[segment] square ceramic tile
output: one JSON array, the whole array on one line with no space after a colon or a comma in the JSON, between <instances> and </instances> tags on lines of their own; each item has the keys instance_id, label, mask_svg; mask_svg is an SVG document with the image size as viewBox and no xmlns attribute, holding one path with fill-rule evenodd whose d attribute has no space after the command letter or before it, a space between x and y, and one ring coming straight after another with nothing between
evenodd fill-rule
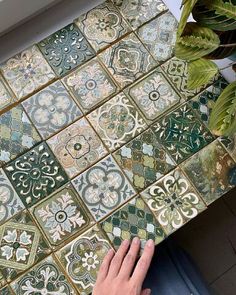
<instances>
[{"instance_id":1,"label":"square ceramic tile","mask_svg":"<svg viewBox=\"0 0 236 295\"><path fill-rule=\"evenodd\" d=\"M236 134L233 135L229 137L222 137L221 136L220 141L224 146L230 154L235 161L236 161Z\"/></svg>"},{"instance_id":2,"label":"square ceramic tile","mask_svg":"<svg viewBox=\"0 0 236 295\"><path fill-rule=\"evenodd\" d=\"M1 111L12 104L13 102L14 104L14 98L12 93L11 93L9 88L2 77L0 75L0 111Z\"/></svg>"},{"instance_id":3,"label":"square ceramic tile","mask_svg":"<svg viewBox=\"0 0 236 295\"><path fill-rule=\"evenodd\" d=\"M96 51L102 50L130 31L129 26L123 18L116 7L110 2L107 1L97 6L93 9L82 15L76 20L76 23L87 39Z\"/></svg>"},{"instance_id":4,"label":"square ceramic tile","mask_svg":"<svg viewBox=\"0 0 236 295\"><path fill-rule=\"evenodd\" d=\"M3 169L0 169L0 224L4 222L11 217L23 209L24 209L23 203L21 201L13 186L11 184L4 172Z\"/></svg>"},{"instance_id":5,"label":"square ceramic tile","mask_svg":"<svg viewBox=\"0 0 236 295\"><path fill-rule=\"evenodd\" d=\"M73 287L59 267L52 256L50 256L32 268L19 278L11 284L12 289L14 290L15 294L24 295L58 295L75 295L77 294Z\"/></svg>"},{"instance_id":6,"label":"square ceramic tile","mask_svg":"<svg viewBox=\"0 0 236 295\"><path fill-rule=\"evenodd\" d=\"M107 151L99 138L86 119L82 118L65 129L47 141L52 150L61 164L64 168L68 175L72 178L96 162L107 154Z\"/></svg>"},{"instance_id":7,"label":"square ceramic tile","mask_svg":"<svg viewBox=\"0 0 236 295\"><path fill-rule=\"evenodd\" d=\"M197 95L209 85L213 83L216 78L217 80L217 76L210 81L208 85L204 85L201 87L191 90L190 91L187 87L188 75L188 65L186 61L178 59L179 58L174 57L167 62L165 63L161 66L167 76L170 80L171 82L176 88L181 96L182 97L186 100L187 100Z\"/></svg>"},{"instance_id":8,"label":"square ceramic tile","mask_svg":"<svg viewBox=\"0 0 236 295\"><path fill-rule=\"evenodd\" d=\"M144 115L147 120L151 122L180 102L181 100L180 96L178 95L162 73L160 69L159 69L152 72L126 90L127 94L133 99L140 109Z\"/></svg>"},{"instance_id":9,"label":"square ceramic tile","mask_svg":"<svg viewBox=\"0 0 236 295\"><path fill-rule=\"evenodd\" d=\"M114 78L120 86L120 87L124 87L132 83L136 80L141 76L148 72L157 65L153 58L147 50L134 33L132 33L101 53L99 56L110 72Z\"/></svg>"},{"instance_id":10,"label":"square ceramic tile","mask_svg":"<svg viewBox=\"0 0 236 295\"><path fill-rule=\"evenodd\" d=\"M199 195L192 186L186 176L177 167L177 169L165 176L160 180L148 188L141 194L144 200L148 205L151 210L156 217L161 226L164 228L166 233L171 234L193 218L195 217L206 208L205 204L201 199Z\"/></svg>"},{"instance_id":11,"label":"square ceramic tile","mask_svg":"<svg viewBox=\"0 0 236 295\"><path fill-rule=\"evenodd\" d=\"M6 61L5 63L1 64L0 68L2 71L4 77L14 92L18 99L20 99L31 94L55 78L55 75L52 70L37 47L34 45Z\"/></svg>"},{"instance_id":12,"label":"square ceramic tile","mask_svg":"<svg viewBox=\"0 0 236 295\"><path fill-rule=\"evenodd\" d=\"M16 215L4 224L0 226L0 269L5 279L9 282L15 278L20 274L28 269L35 263L39 261L51 252L50 251L46 243L39 230L27 211L23 211Z\"/></svg>"},{"instance_id":13,"label":"square ceramic tile","mask_svg":"<svg viewBox=\"0 0 236 295\"><path fill-rule=\"evenodd\" d=\"M132 197L136 194L134 190L123 173L114 160L111 156L109 156L90 168L85 172L73 180L73 184L81 197L93 216L97 221L103 218Z\"/></svg>"},{"instance_id":14,"label":"square ceramic tile","mask_svg":"<svg viewBox=\"0 0 236 295\"><path fill-rule=\"evenodd\" d=\"M139 196L131 201L123 207L118 210L102 222L102 227L108 236L112 243L116 249L121 245L122 241L127 239L130 240L137 236L141 239L141 248L143 248L147 240L152 239L157 244L161 242L165 238L165 234L163 230L148 207L143 200Z\"/></svg>"},{"instance_id":15,"label":"square ceramic tile","mask_svg":"<svg viewBox=\"0 0 236 295\"><path fill-rule=\"evenodd\" d=\"M76 25L70 23L69 25L59 30L53 34L43 40L38 44L41 51L48 62L54 70L57 76L61 76L67 73L74 68L79 65L80 65L95 56L95 53L86 39Z\"/></svg>"},{"instance_id":16,"label":"square ceramic tile","mask_svg":"<svg viewBox=\"0 0 236 295\"><path fill-rule=\"evenodd\" d=\"M129 22L133 29L135 29L154 17L158 15L167 9L166 5L160 0L142 0L138 1L122 0L112 0L114 3L120 10L123 15Z\"/></svg>"},{"instance_id":17,"label":"square ceramic tile","mask_svg":"<svg viewBox=\"0 0 236 295\"><path fill-rule=\"evenodd\" d=\"M38 205L33 209L33 213L40 226L47 237L49 241L52 246L56 246L58 245L76 233L80 233L86 230L92 223L91 217L83 204L80 200L77 194L71 185L69 184Z\"/></svg>"},{"instance_id":18,"label":"square ceramic tile","mask_svg":"<svg viewBox=\"0 0 236 295\"><path fill-rule=\"evenodd\" d=\"M166 174L175 167L175 164L163 147L158 143L155 136L153 132L149 129L131 141L113 154L118 163L138 191L141 191L153 183Z\"/></svg>"},{"instance_id":19,"label":"square ceramic tile","mask_svg":"<svg viewBox=\"0 0 236 295\"><path fill-rule=\"evenodd\" d=\"M192 182L201 194L206 203L209 204L211 203L223 195L236 185L236 164L223 147L217 140L212 143L203 149L188 160L182 164L182 167Z\"/></svg>"},{"instance_id":20,"label":"square ceramic tile","mask_svg":"<svg viewBox=\"0 0 236 295\"><path fill-rule=\"evenodd\" d=\"M10 163L5 167L5 171L8 177L22 201L27 208L30 207L42 199L50 194L68 181L68 177L46 144L42 143L16 159Z\"/></svg>"},{"instance_id":21,"label":"square ceramic tile","mask_svg":"<svg viewBox=\"0 0 236 295\"><path fill-rule=\"evenodd\" d=\"M143 131L147 126L146 122L133 103L122 93L120 93L98 108L87 116L88 119L99 135L102 140L110 151L114 150L118 148Z\"/></svg>"},{"instance_id":22,"label":"square ceramic tile","mask_svg":"<svg viewBox=\"0 0 236 295\"><path fill-rule=\"evenodd\" d=\"M139 37L144 44L149 50L155 59L160 62L165 61L173 56L176 39L178 23L174 16L170 12L166 12L168 13L163 14L150 22L141 27L137 32Z\"/></svg>"},{"instance_id":23,"label":"square ceramic tile","mask_svg":"<svg viewBox=\"0 0 236 295\"><path fill-rule=\"evenodd\" d=\"M75 97L83 111L86 113L92 109L98 104L112 95L116 93L117 87L114 83L112 79L109 75L105 70L97 59L93 59L63 79L64 82Z\"/></svg>"},{"instance_id":24,"label":"square ceramic tile","mask_svg":"<svg viewBox=\"0 0 236 295\"><path fill-rule=\"evenodd\" d=\"M0 294L3 295L13 295L13 294L8 286L5 286L7 287L2 287L4 288L0 289Z\"/></svg>"},{"instance_id":25,"label":"square ceramic tile","mask_svg":"<svg viewBox=\"0 0 236 295\"><path fill-rule=\"evenodd\" d=\"M60 250L57 255L61 262L68 275L78 289L79 293L83 295L87 295L91 293L97 277L97 273L104 258L111 247L108 241L105 236L102 232L101 229L96 226L91 229L82 235L77 238Z\"/></svg>"},{"instance_id":26,"label":"square ceramic tile","mask_svg":"<svg viewBox=\"0 0 236 295\"><path fill-rule=\"evenodd\" d=\"M80 110L74 101L61 82L57 81L39 92L23 102L23 106L31 120L36 127L38 131L44 139L54 134L62 129L83 115Z\"/></svg>"},{"instance_id":27,"label":"square ceramic tile","mask_svg":"<svg viewBox=\"0 0 236 295\"><path fill-rule=\"evenodd\" d=\"M198 120L195 114L191 108L186 104L179 108L168 115L167 115L152 126L152 130L155 132L156 138L167 150L176 163L180 163L195 153L214 140L214 136L210 132L200 120Z\"/></svg>"},{"instance_id":28,"label":"square ceramic tile","mask_svg":"<svg viewBox=\"0 0 236 295\"><path fill-rule=\"evenodd\" d=\"M35 128L29 120L27 116L22 107L18 105L0 116L0 166L2 166L9 161L15 159L19 155L32 147L37 143L41 141L41 139L38 133Z\"/></svg>"},{"instance_id":29,"label":"square ceramic tile","mask_svg":"<svg viewBox=\"0 0 236 295\"><path fill-rule=\"evenodd\" d=\"M0 287L2 287L6 285L6 282L0 270Z\"/></svg>"}]
</instances>

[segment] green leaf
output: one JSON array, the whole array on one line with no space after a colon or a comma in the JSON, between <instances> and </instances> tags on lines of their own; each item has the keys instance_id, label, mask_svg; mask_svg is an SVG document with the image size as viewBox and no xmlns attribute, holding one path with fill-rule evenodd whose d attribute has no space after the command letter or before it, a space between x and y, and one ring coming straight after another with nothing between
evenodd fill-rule
<instances>
[{"instance_id":1,"label":"green leaf","mask_svg":"<svg viewBox=\"0 0 236 295\"><path fill-rule=\"evenodd\" d=\"M207 60L202 58L197 60L193 61L188 64L188 89L195 89L203 85L208 83L219 71L219 70L216 64L209 60Z\"/></svg>"},{"instance_id":2,"label":"green leaf","mask_svg":"<svg viewBox=\"0 0 236 295\"><path fill-rule=\"evenodd\" d=\"M224 31L235 30L236 28L236 0L199 0L193 9L193 16L196 21L201 25L208 27L214 30Z\"/></svg>"},{"instance_id":3,"label":"green leaf","mask_svg":"<svg viewBox=\"0 0 236 295\"><path fill-rule=\"evenodd\" d=\"M195 23L189 22L186 26L182 36L177 38L175 49L175 53L176 57L189 61L195 60L200 58L208 54L218 48L220 44L220 40L217 34L214 33L211 29L207 28L201 27Z\"/></svg>"},{"instance_id":4,"label":"green leaf","mask_svg":"<svg viewBox=\"0 0 236 295\"><path fill-rule=\"evenodd\" d=\"M227 86L218 99L212 111L210 118L209 126L213 133L220 136L222 135L229 136L236 132L236 81Z\"/></svg>"},{"instance_id":5,"label":"green leaf","mask_svg":"<svg viewBox=\"0 0 236 295\"><path fill-rule=\"evenodd\" d=\"M183 8L179 24L178 29L177 35L181 36L184 30L188 19L191 13L194 6L197 2L199 0L183 0L182 3Z\"/></svg>"}]
</instances>

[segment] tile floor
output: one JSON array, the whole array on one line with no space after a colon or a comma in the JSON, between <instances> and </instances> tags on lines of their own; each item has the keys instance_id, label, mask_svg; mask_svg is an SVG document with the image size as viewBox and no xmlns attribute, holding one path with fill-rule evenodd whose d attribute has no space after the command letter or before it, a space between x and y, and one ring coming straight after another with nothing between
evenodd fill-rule
<instances>
[{"instance_id":1,"label":"tile floor","mask_svg":"<svg viewBox=\"0 0 236 295\"><path fill-rule=\"evenodd\" d=\"M157 244L171 234L197 216L213 202L221 197L236 185L236 138L214 138L207 126L212 106L227 83L222 77L215 77L208 85L191 91L187 89L187 64L174 56L173 49L176 37L177 22L164 3L160 0L137 1L125 0L105 1L86 13L77 16L76 20L46 35L42 40L0 64L0 289L1 294L19 294L24 295L36 293L64 295L77 294L88 295L92 290L101 261L111 246L116 250L122 240L138 235L142 241L142 247L150 237ZM234 264L228 253L226 259L232 262L232 273ZM214 279L221 273L215 268ZM221 288L223 282L219 280L215 283ZM230 274L226 277L230 282Z\"/></svg>"}]
</instances>

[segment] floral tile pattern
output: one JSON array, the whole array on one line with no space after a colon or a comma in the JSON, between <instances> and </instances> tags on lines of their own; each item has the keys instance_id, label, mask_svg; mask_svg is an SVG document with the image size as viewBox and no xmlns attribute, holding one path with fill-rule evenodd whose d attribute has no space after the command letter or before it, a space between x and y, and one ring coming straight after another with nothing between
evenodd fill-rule
<instances>
[{"instance_id":1,"label":"floral tile pattern","mask_svg":"<svg viewBox=\"0 0 236 295\"><path fill-rule=\"evenodd\" d=\"M80 117L82 114L80 110L74 101L61 82L57 81L39 92L23 102L23 106L31 120L33 122L41 136L45 139L59 131Z\"/></svg>"},{"instance_id":2,"label":"floral tile pattern","mask_svg":"<svg viewBox=\"0 0 236 295\"><path fill-rule=\"evenodd\" d=\"M57 189L68 181L68 177L46 144L42 143L33 149L13 161L5 167L5 171L8 177L22 201L27 208L30 207Z\"/></svg>"},{"instance_id":3,"label":"floral tile pattern","mask_svg":"<svg viewBox=\"0 0 236 295\"><path fill-rule=\"evenodd\" d=\"M101 65L95 58L89 62L72 73L63 80L77 100L80 106L84 112L88 112L90 110L99 103L106 99L112 95L117 91L117 87L114 83L112 79Z\"/></svg>"},{"instance_id":4,"label":"floral tile pattern","mask_svg":"<svg viewBox=\"0 0 236 295\"><path fill-rule=\"evenodd\" d=\"M177 169L167 175L144 191L141 195L148 205L149 207L156 217L161 226L164 228L166 233L170 234L175 231L181 227L187 222L198 215L202 211L207 208L186 177L181 171L180 169Z\"/></svg>"},{"instance_id":5,"label":"floral tile pattern","mask_svg":"<svg viewBox=\"0 0 236 295\"><path fill-rule=\"evenodd\" d=\"M38 44L40 49L50 65L58 76L61 76L67 73L74 68L92 58L95 54L93 50L90 45L76 25L70 24L46 38Z\"/></svg>"},{"instance_id":6,"label":"floral tile pattern","mask_svg":"<svg viewBox=\"0 0 236 295\"><path fill-rule=\"evenodd\" d=\"M203 123L196 118L195 114L189 106L186 103L185 105L176 110L162 119L152 126L152 130L154 131L156 138L160 143L164 145L167 150L176 163L180 163L195 153L214 140L214 136L210 132L204 125Z\"/></svg>"},{"instance_id":7,"label":"floral tile pattern","mask_svg":"<svg viewBox=\"0 0 236 295\"><path fill-rule=\"evenodd\" d=\"M107 152L104 146L99 138L86 119L84 117L78 121L74 123L47 141L52 150L61 164L64 168L68 175L72 178L87 168L107 154Z\"/></svg>"},{"instance_id":8,"label":"floral tile pattern","mask_svg":"<svg viewBox=\"0 0 236 295\"><path fill-rule=\"evenodd\" d=\"M174 16L170 12L166 12L168 13L163 14L142 27L138 31L138 35L141 40L146 46L149 50L155 59L160 62L165 61L173 56L174 47L176 42L176 39L178 23Z\"/></svg>"},{"instance_id":9,"label":"floral tile pattern","mask_svg":"<svg viewBox=\"0 0 236 295\"><path fill-rule=\"evenodd\" d=\"M153 71L141 80L129 87L127 93L135 102L141 110L148 121L152 121L151 122L174 106L180 102L180 97L173 88L167 80L162 72L158 69Z\"/></svg>"},{"instance_id":10,"label":"floral tile pattern","mask_svg":"<svg viewBox=\"0 0 236 295\"><path fill-rule=\"evenodd\" d=\"M92 288L96 281L97 273L103 259L111 247L109 243L100 229L96 226L91 229L82 235L77 238L60 250L57 254L66 271L70 278L77 287L80 293L84 295L88 295L92 292Z\"/></svg>"},{"instance_id":11,"label":"floral tile pattern","mask_svg":"<svg viewBox=\"0 0 236 295\"><path fill-rule=\"evenodd\" d=\"M27 272L11 284L11 286L15 293L19 295L29 295L34 294L51 295L55 294L56 295L75 295L77 294L71 285L68 281L64 274L59 268L57 264L53 258L50 255L49 257L35 266L29 271Z\"/></svg>"},{"instance_id":12,"label":"floral tile pattern","mask_svg":"<svg viewBox=\"0 0 236 295\"><path fill-rule=\"evenodd\" d=\"M147 126L146 122L131 101L122 93L120 93L98 108L87 116L88 119L99 135L102 140L108 148L108 149L112 151L116 149L143 131Z\"/></svg>"},{"instance_id":13,"label":"floral tile pattern","mask_svg":"<svg viewBox=\"0 0 236 295\"><path fill-rule=\"evenodd\" d=\"M138 191L142 190L153 183L166 174L174 168L175 164L163 147L159 145L154 134L150 128L117 151L113 154L115 158L130 180Z\"/></svg>"},{"instance_id":14,"label":"floral tile pattern","mask_svg":"<svg viewBox=\"0 0 236 295\"><path fill-rule=\"evenodd\" d=\"M182 164L182 167L200 193L201 193L202 197L207 204L211 203L220 197L236 185L236 164L223 147L217 140L203 149L198 153Z\"/></svg>"},{"instance_id":15,"label":"floral tile pattern","mask_svg":"<svg viewBox=\"0 0 236 295\"><path fill-rule=\"evenodd\" d=\"M55 78L55 75L50 67L37 47L34 45L11 58L0 66L4 77L9 84L11 88L14 92L18 99L20 99L32 93L40 88L46 84L50 81Z\"/></svg>"},{"instance_id":16,"label":"floral tile pattern","mask_svg":"<svg viewBox=\"0 0 236 295\"><path fill-rule=\"evenodd\" d=\"M24 206L21 201L14 188L11 184L4 172L3 169L0 169L0 224L4 222L11 217L23 209L24 209Z\"/></svg>"},{"instance_id":17,"label":"floral tile pattern","mask_svg":"<svg viewBox=\"0 0 236 295\"><path fill-rule=\"evenodd\" d=\"M97 6L93 9L82 15L76 20L76 23L83 33L87 39L96 51L103 49L117 40L130 31L130 29L128 25L121 15L116 7L111 3L107 1Z\"/></svg>"},{"instance_id":18,"label":"floral tile pattern","mask_svg":"<svg viewBox=\"0 0 236 295\"><path fill-rule=\"evenodd\" d=\"M5 279L9 282L21 273L26 270L34 264L42 259L50 253L48 246L41 234L39 230L28 213L23 211L16 215L6 223L0 226L0 269Z\"/></svg>"},{"instance_id":19,"label":"floral tile pattern","mask_svg":"<svg viewBox=\"0 0 236 295\"><path fill-rule=\"evenodd\" d=\"M142 0L138 1L120 0L112 0L114 3L120 10L123 15L129 22L133 29L135 29L154 17L167 9L166 5L160 0Z\"/></svg>"},{"instance_id":20,"label":"floral tile pattern","mask_svg":"<svg viewBox=\"0 0 236 295\"><path fill-rule=\"evenodd\" d=\"M153 215L148 207L142 199L139 197L132 200L126 205L114 213L106 219L101 224L103 229L107 234L112 243L116 249L119 247L123 240L129 239L130 240L136 236L140 237L142 249L144 246L146 241L150 239L154 240L156 244L160 243L165 237L165 233L159 224L155 219Z\"/></svg>"},{"instance_id":21,"label":"floral tile pattern","mask_svg":"<svg viewBox=\"0 0 236 295\"><path fill-rule=\"evenodd\" d=\"M124 87L130 84L136 80L141 76L150 71L154 66L155 68L156 63L150 54L136 36L133 33L131 34L104 51L99 56L103 62L107 67L114 78L120 86L120 87Z\"/></svg>"},{"instance_id":22,"label":"floral tile pattern","mask_svg":"<svg viewBox=\"0 0 236 295\"><path fill-rule=\"evenodd\" d=\"M49 198L42 202L34 208L33 213L36 219L46 235L49 240L51 245L55 246L58 245L74 234L84 232L92 223L91 218L82 202L81 202L72 186L68 185L62 189L58 192L54 194Z\"/></svg>"},{"instance_id":23,"label":"floral tile pattern","mask_svg":"<svg viewBox=\"0 0 236 295\"><path fill-rule=\"evenodd\" d=\"M5 113L0 116L0 166L6 163L15 158L22 153L32 147L37 143L41 141L41 139L35 128L29 120L26 114L21 106L17 104L17 106L13 108L9 111Z\"/></svg>"},{"instance_id":24,"label":"floral tile pattern","mask_svg":"<svg viewBox=\"0 0 236 295\"><path fill-rule=\"evenodd\" d=\"M109 156L101 161L73 180L73 183L80 196L94 217L97 221L107 215L132 197L136 194L134 190L116 163L111 156Z\"/></svg>"},{"instance_id":25,"label":"floral tile pattern","mask_svg":"<svg viewBox=\"0 0 236 295\"><path fill-rule=\"evenodd\" d=\"M14 101L13 95L1 76L0 77L0 111L1 111L12 104Z\"/></svg>"}]
</instances>

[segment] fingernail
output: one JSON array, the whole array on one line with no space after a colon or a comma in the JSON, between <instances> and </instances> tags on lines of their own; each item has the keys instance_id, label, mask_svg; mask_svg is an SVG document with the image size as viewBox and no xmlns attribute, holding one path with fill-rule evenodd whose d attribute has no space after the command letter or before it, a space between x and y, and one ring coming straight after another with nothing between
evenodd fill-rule
<instances>
[{"instance_id":1,"label":"fingernail","mask_svg":"<svg viewBox=\"0 0 236 295\"><path fill-rule=\"evenodd\" d=\"M149 247L153 247L154 245L154 241L151 239L147 241L147 246Z\"/></svg>"},{"instance_id":2,"label":"fingernail","mask_svg":"<svg viewBox=\"0 0 236 295\"><path fill-rule=\"evenodd\" d=\"M135 237L132 242L135 244L139 244L140 242L139 238L137 237Z\"/></svg>"},{"instance_id":3,"label":"fingernail","mask_svg":"<svg viewBox=\"0 0 236 295\"><path fill-rule=\"evenodd\" d=\"M151 293L151 289L147 289L149 290L146 290L146 294L144 295L150 295Z\"/></svg>"},{"instance_id":4,"label":"fingernail","mask_svg":"<svg viewBox=\"0 0 236 295\"><path fill-rule=\"evenodd\" d=\"M125 240L121 243L125 246L128 246L130 242L129 240Z\"/></svg>"}]
</instances>

